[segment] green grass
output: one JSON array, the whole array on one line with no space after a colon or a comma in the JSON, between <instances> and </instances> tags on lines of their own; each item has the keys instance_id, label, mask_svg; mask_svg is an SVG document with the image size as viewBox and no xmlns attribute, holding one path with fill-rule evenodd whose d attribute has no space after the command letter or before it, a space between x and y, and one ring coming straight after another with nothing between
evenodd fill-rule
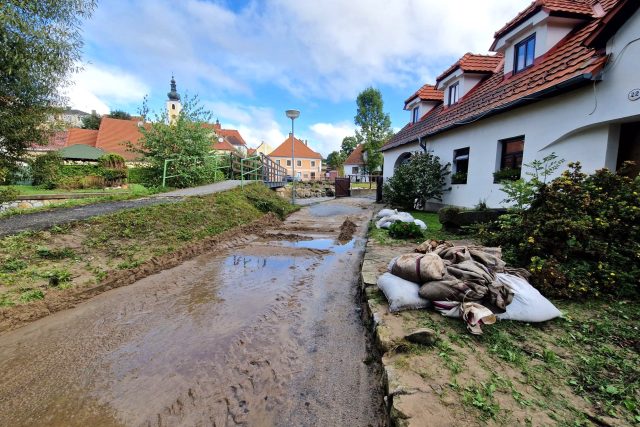
<instances>
[{"instance_id":1,"label":"green grass","mask_svg":"<svg viewBox=\"0 0 640 427\"><path fill-rule=\"evenodd\" d=\"M473 239L473 235L461 235L447 232L442 229L442 225L439 221L437 213L418 211L410 211L410 213L415 219L419 219L425 222L427 229L424 233L424 237L415 239L401 240L390 237L388 231L384 229L377 229L374 222L371 224L369 232L370 237L380 244L390 245L408 243L406 242L421 243L427 240L448 240Z\"/></svg>"},{"instance_id":2,"label":"green grass","mask_svg":"<svg viewBox=\"0 0 640 427\"><path fill-rule=\"evenodd\" d=\"M351 183L350 186L351 188L362 189L376 189L377 187L376 183L375 182L369 183L360 182L358 183Z\"/></svg>"},{"instance_id":3,"label":"green grass","mask_svg":"<svg viewBox=\"0 0 640 427\"><path fill-rule=\"evenodd\" d=\"M33 300L35 293L21 296L20 289L39 290L45 294L52 287L64 287L97 282L105 277L108 271L134 268L154 256L170 253L196 241L224 232L234 227L249 223L269 212L277 213L281 218L298 209L261 184L254 184L222 193L201 197L193 197L176 203L143 207L119 212L40 232L25 232L0 239L0 305L6 306Z\"/></svg>"},{"instance_id":4,"label":"green grass","mask_svg":"<svg viewBox=\"0 0 640 427\"><path fill-rule=\"evenodd\" d=\"M16 185L10 186L18 190L20 195L25 196L39 195L66 194L100 193L108 194L129 193L135 194L149 192L142 184L129 184L129 189L76 189L72 190L58 189L45 189L37 186L21 185ZM8 186L0 186L0 189L7 188Z\"/></svg>"},{"instance_id":5,"label":"green grass","mask_svg":"<svg viewBox=\"0 0 640 427\"><path fill-rule=\"evenodd\" d=\"M104 202L129 200L147 196L157 193L165 189L154 188L150 189L140 184L130 184L129 190L110 190L106 191L86 190L75 190L72 192L66 192L59 190L40 190L36 187L26 186L13 186L16 187L24 187L30 189L34 193L20 193L27 196L35 195L58 194L70 194L102 192L104 195L97 196L78 199L71 199L65 200L45 206L25 209L11 209L0 213L0 218L29 213L53 210L63 208L75 207Z\"/></svg>"}]
</instances>

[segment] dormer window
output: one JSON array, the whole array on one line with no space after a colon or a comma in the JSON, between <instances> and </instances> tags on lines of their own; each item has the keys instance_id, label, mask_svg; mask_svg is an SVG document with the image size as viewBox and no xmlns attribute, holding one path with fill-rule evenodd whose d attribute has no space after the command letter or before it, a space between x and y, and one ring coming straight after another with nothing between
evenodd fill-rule
<instances>
[{"instance_id":1,"label":"dormer window","mask_svg":"<svg viewBox=\"0 0 640 427\"><path fill-rule=\"evenodd\" d=\"M519 72L533 65L535 56L535 47L536 37L535 33L528 37L524 40L516 44L514 50L514 73Z\"/></svg>"},{"instance_id":2,"label":"dormer window","mask_svg":"<svg viewBox=\"0 0 640 427\"><path fill-rule=\"evenodd\" d=\"M455 82L457 83L451 85L449 88L448 105L450 106L458 102L459 90L459 82Z\"/></svg>"},{"instance_id":3,"label":"dormer window","mask_svg":"<svg viewBox=\"0 0 640 427\"><path fill-rule=\"evenodd\" d=\"M413 108L412 113L412 123L417 123L419 119L419 107L417 106Z\"/></svg>"}]
</instances>

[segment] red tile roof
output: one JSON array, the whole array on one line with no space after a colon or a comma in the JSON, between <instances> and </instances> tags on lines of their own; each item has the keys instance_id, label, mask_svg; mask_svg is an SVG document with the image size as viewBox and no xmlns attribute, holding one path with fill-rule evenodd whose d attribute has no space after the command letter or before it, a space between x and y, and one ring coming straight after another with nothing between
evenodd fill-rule
<instances>
[{"instance_id":1,"label":"red tile roof","mask_svg":"<svg viewBox=\"0 0 640 427\"><path fill-rule=\"evenodd\" d=\"M242 147L242 146L246 147L247 144L241 135L238 130L232 129L225 129L221 128L221 124L217 121L213 124L206 124L203 126L214 130L218 137L222 137L226 140L231 144L235 146Z\"/></svg>"},{"instance_id":2,"label":"red tile roof","mask_svg":"<svg viewBox=\"0 0 640 427\"><path fill-rule=\"evenodd\" d=\"M228 151L233 152L237 151L235 147L229 142L225 139L224 138L221 142L217 142L213 144L213 149L219 151Z\"/></svg>"},{"instance_id":3,"label":"red tile roof","mask_svg":"<svg viewBox=\"0 0 640 427\"><path fill-rule=\"evenodd\" d=\"M410 97L405 101L405 106L411 101L417 97L421 100L428 101L443 101L444 97L444 92L440 90L436 89L435 85L425 84L417 91Z\"/></svg>"},{"instance_id":4,"label":"red tile roof","mask_svg":"<svg viewBox=\"0 0 640 427\"><path fill-rule=\"evenodd\" d=\"M597 2L593 0L535 0L526 8L493 35L497 39L503 36L521 23L535 14L540 10L544 10L551 14L559 14L584 16L588 18L594 16L593 4Z\"/></svg>"},{"instance_id":5,"label":"red tile roof","mask_svg":"<svg viewBox=\"0 0 640 427\"><path fill-rule=\"evenodd\" d=\"M363 146L364 145L360 144L355 147L355 148L352 153L348 156L344 163L345 164L351 164L364 165L363 152Z\"/></svg>"},{"instance_id":6,"label":"red tile roof","mask_svg":"<svg viewBox=\"0 0 640 427\"><path fill-rule=\"evenodd\" d=\"M592 81L608 60L605 53L601 50L585 46L585 42L599 27L601 18L597 18L573 31L562 41L548 52L537 59L532 67L518 74L505 76L501 69L481 82L454 105L448 108L441 104L422 117L419 122L407 125L395 135L382 149L384 151L416 140L420 137L438 134L452 128L462 126L521 105L554 95ZM618 3L626 0L601 2L607 13ZM633 7L637 10L639 2L632 1ZM627 16L631 16L628 10L623 11Z\"/></svg>"},{"instance_id":7,"label":"red tile roof","mask_svg":"<svg viewBox=\"0 0 640 427\"><path fill-rule=\"evenodd\" d=\"M294 138L295 141L294 146L294 153L296 158L303 158L320 159L323 157L318 153L309 148L304 142L297 138ZM292 157L291 144L291 134L287 139L268 155L271 157L281 157L290 158Z\"/></svg>"},{"instance_id":8,"label":"red tile roof","mask_svg":"<svg viewBox=\"0 0 640 427\"><path fill-rule=\"evenodd\" d=\"M501 62L503 58L503 54L485 55L472 54L468 52L448 69L435 79L439 82L459 68L464 72L484 74L489 74L493 73Z\"/></svg>"},{"instance_id":9,"label":"red tile roof","mask_svg":"<svg viewBox=\"0 0 640 427\"><path fill-rule=\"evenodd\" d=\"M48 139L47 144L40 144L32 143L29 149L33 151L56 151L65 147L66 145L68 135L68 131L59 131L50 135Z\"/></svg>"},{"instance_id":10,"label":"red tile roof","mask_svg":"<svg viewBox=\"0 0 640 427\"><path fill-rule=\"evenodd\" d=\"M67 133L67 137L66 146L69 146L77 144L82 144L94 147L96 146L98 134L99 130L74 128L70 128Z\"/></svg>"},{"instance_id":11,"label":"red tile roof","mask_svg":"<svg viewBox=\"0 0 640 427\"><path fill-rule=\"evenodd\" d=\"M103 116L97 138L96 147L101 149L108 153L113 153L121 155L127 160L134 160L140 158L140 154L128 150L127 142L137 145L142 135L139 129L138 122L128 120L116 119Z\"/></svg>"}]
</instances>

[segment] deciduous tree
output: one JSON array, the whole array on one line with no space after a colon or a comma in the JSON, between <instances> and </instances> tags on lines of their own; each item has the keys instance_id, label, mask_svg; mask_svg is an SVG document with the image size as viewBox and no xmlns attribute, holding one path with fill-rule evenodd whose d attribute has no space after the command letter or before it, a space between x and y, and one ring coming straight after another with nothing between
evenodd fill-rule
<instances>
[{"instance_id":1,"label":"deciduous tree","mask_svg":"<svg viewBox=\"0 0 640 427\"><path fill-rule=\"evenodd\" d=\"M65 105L59 90L65 86L80 57L81 46L80 27L82 21L90 16L95 6L95 0L3 0L0 4L0 169L12 167L20 158L31 143L46 143L50 130L44 124L56 110L55 106Z\"/></svg>"},{"instance_id":2,"label":"deciduous tree","mask_svg":"<svg viewBox=\"0 0 640 427\"><path fill-rule=\"evenodd\" d=\"M99 115L94 111L89 115L82 118L82 126L80 126L84 129L89 129L98 130L100 126L102 118L100 115Z\"/></svg>"},{"instance_id":3,"label":"deciduous tree","mask_svg":"<svg viewBox=\"0 0 640 427\"><path fill-rule=\"evenodd\" d=\"M383 157L380 149L388 139L392 136L391 123L389 115L383 111L383 102L381 93L379 90L369 87L361 92L357 98L358 110L353 122L360 127L356 132L356 139L363 144L363 155L367 172L372 172L382 166L383 161Z\"/></svg>"},{"instance_id":4,"label":"deciduous tree","mask_svg":"<svg viewBox=\"0 0 640 427\"><path fill-rule=\"evenodd\" d=\"M346 136L345 138L344 136L341 146L341 153L343 153L346 159L354 150L358 144L358 139L354 136Z\"/></svg>"}]
</instances>

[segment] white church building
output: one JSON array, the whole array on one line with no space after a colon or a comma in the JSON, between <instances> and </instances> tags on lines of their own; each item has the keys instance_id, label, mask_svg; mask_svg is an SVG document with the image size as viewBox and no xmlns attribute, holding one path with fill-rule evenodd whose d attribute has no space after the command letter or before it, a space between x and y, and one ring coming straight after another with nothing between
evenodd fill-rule
<instances>
[{"instance_id":1,"label":"white church building","mask_svg":"<svg viewBox=\"0 0 640 427\"><path fill-rule=\"evenodd\" d=\"M424 85L404 103L410 113L411 121L383 147L385 180L392 176L396 167L416 152L427 151L439 156L443 163L451 163L452 172L441 204L470 207L484 199L490 207L499 207L504 196L493 174L527 178L521 166L554 153L567 162L579 161L587 174L604 167L615 171L626 160L633 160L640 166L640 10L640 0L537 0L497 32L489 55L466 54L437 78L434 85Z\"/></svg>"}]
</instances>

